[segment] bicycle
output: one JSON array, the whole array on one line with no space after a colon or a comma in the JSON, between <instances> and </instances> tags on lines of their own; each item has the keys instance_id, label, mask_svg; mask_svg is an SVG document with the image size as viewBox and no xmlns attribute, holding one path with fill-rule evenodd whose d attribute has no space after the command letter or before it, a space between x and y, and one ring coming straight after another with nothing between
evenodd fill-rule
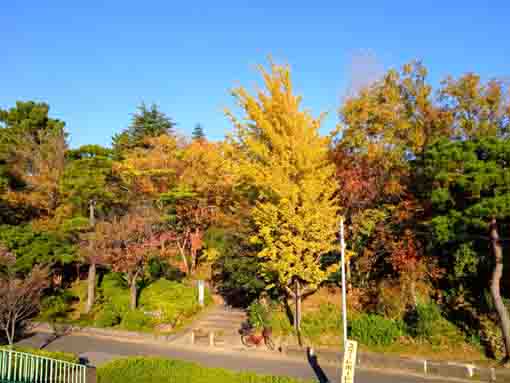
<instances>
[{"instance_id":1,"label":"bicycle","mask_svg":"<svg viewBox=\"0 0 510 383\"><path fill-rule=\"evenodd\" d=\"M243 345L249 348L259 346L263 341L267 348L271 351L275 349L274 343L271 338L272 334L272 329L269 327L264 327L261 334L257 334L256 329L251 326L242 325L244 326L239 330L241 337L241 341Z\"/></svg>"}]
</instances>

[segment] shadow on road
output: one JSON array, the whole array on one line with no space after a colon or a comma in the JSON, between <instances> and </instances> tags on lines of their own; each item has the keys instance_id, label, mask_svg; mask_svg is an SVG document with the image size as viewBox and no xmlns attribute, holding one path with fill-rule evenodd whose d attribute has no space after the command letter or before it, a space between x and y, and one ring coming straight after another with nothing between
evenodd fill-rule
<instances>
[{"instance_id":1,"label":"shadow on road","mask_svg":"<svg viewBox=\"0 0 510 383\"><path fill-rule=\"evenodd\" d=\"M69 325L65 325L61 324L51 323L50 326L52 331L51 334L46 337L45 338L43 342L39 347L40 349L44 349L45 348L58 339L67 335L71 335L73 328Z\"/></svg>"},{"instance_id":2,"label":"shadow on road","mask_svg":"<svg viewBox=\"0 0 510 383\"><path fill-rule=\"evenodd\" d=\"M313 350L309 346L307 349L307 356L308 362L313 370L316 376L319 381L319 383L328 383L330 382L328 378L323 370L320 366L318 362L318 359Z\"/></svg>"}]
</instances>

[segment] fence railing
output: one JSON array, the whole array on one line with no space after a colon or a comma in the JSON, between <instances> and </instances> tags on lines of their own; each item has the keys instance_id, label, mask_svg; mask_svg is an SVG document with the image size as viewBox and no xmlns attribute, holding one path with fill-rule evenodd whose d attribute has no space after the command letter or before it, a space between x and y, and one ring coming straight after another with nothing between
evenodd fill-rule
<instances>
[{"instance_id":1,"label":"fence railing","mask_svg":"<svg viewBox=\"0 0 510 383\"><path fill-rule=\"evenodd\" d=\"M0 349L0 383L86 383L86 366L78 364L30 354L6 349Z\"/></svg>"}]
</instances>

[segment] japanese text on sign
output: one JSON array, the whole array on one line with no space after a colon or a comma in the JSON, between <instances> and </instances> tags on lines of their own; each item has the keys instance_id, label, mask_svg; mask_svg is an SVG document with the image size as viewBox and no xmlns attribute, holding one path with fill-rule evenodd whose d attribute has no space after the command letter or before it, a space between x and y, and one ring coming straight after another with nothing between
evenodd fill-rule
<instances>
[{"instance_id":1,"label":"japanese text on sign","mask_svg":"<svg viewBox=\"0 0 510 383\"><path fill-rule=\"evenodd\" d=\"M342 372L342 376L341 383L353 383L354 381L355 366L356 362L357 346L357 341L348 340L345 349Z\"/></svg>"}]
</instances>

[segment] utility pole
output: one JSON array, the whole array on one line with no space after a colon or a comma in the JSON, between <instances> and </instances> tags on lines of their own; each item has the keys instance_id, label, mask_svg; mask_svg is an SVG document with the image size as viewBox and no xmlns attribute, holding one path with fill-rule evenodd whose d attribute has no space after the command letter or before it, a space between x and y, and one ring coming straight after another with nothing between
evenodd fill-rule
<instances>
[{"instance_id":1,"label":"utility pole","mask_svg":"<svg viewBox=\"0 0 510 383\"><path fill-rule=\"evenodd\" d=\"M344 220L343 215L340 219L340 235L341 257L341 266L342 288L342 308L343 330L343 340L344 354L346 350L347 340L347 312L346 289L346 285L345 250L344 227Z\"/></svg>"}]
</instances>

